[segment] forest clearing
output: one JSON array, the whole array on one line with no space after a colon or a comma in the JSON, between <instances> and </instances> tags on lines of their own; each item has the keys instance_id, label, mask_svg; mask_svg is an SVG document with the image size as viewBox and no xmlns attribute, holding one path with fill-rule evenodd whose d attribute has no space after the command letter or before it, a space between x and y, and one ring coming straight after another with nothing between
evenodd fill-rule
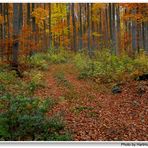
<instances>
[{"instance_id":1,"label":"forest clearing","mask_svg":"<svg viewBox=\"0 0 148 148\"><path fill-rule=\"evenodd\" d=\"M148 3L54 3L0 3L0 141L148 141L148 43Z\"/></svg>"}]
</instances>

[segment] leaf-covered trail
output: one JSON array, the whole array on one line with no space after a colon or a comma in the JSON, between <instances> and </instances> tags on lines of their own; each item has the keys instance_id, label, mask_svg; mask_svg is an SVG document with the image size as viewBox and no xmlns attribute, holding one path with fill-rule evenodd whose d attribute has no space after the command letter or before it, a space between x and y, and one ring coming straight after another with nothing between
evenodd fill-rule
<instances>
[{"instance_id":1,"label":"leaf-covered trail","mask_svg":"<svg viewBox=\"0 0 148 148\"><path fill-rule=\"evenodd\" d=\"M46 87L41 89L37 90L36 95L44 97L52 96L57 99L59 103L54 107L53 111L48 114L58 113L62 113L66 122L66 127L72 132L74 140L94 140L98 141L111 140L141 140L145 141L148 140L148 135L147 137L148 129L148 125L147 127L148 119L148 82L142 82L142 86L145 88L145 93L141 96L137 93L139 82L132 82L122 85L122 93L114 95L110 93L110 88L106 85L97 85L96 83L89 80L78 80L78 73L74 66L69 64L58 64L56 65L50 65L49 71L45 72L44 76L46 83ZM64 81L58 82L55 76L60 73L64 73Z\"/></svg>"}]
</instances>

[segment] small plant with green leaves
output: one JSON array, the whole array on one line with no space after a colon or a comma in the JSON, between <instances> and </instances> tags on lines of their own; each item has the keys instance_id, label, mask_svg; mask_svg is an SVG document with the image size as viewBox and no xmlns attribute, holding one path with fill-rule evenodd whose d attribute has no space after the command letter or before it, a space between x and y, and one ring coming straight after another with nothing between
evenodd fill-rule
<instances>
[{"instance_id":1,"label":"small plant with green leaves","mask_svg":"<svg viewBox=\"0 0 148 148\"><path fill-rule=\"evenodd\" d=\"M83 106L78 106L77 108L76 106L74 110L72 110L76 113L79 113L86 110L88 111L92 111L94 108L93 107Z\"/></svg>"},{"instance_id":2,"label":"small plant with green leaves","mask_svg":"<svg viewBox=\"0 0 148 148\"><path fill-rule=\"evenodd\" d=\"M69 81L65 78L65 76L63 72L59 72L55 74L55 78L57 81L58 85L62 85L68 88L72 88L72 86Z\"/></svg>"},{"instance_id":3,"label":"small plant with green leaves","mask_svg":"<svg viewBox=\"0 0 148 148\"><path fill-rule=\"evenodd\" d=\"M57 64L62 63L66 63L67 61L67 60L63 55L59 54L51 54L49 58L50 62L53 63Z\"/></svg>"},{"instance_id":4,"label":"small plant with green leaves","mask_svg":"<svg viewBox=\"0 0 148 148\"><path fill-rule=\"evenodd\" d=\"M88 58L82 53L78 53L74 56L73 61L74 63L79 70L81 70L86 67L87 67Z\"/></svg>"},{"instance_id":5,"label":"small plant with green leaves","mask_svg":"<svg viewBox=\"0 0 148 148\"><path fill-rule=\"evenodd\" d=\"M28 85L28 88L31 94L32 93L33 94L36 89L40 87L44 87L45 83L44 85L43 79L43 76L41 72L39 71L35 71L31 73L30 76L31 80Z\"/></svg>"},{"instance_id":6,"label":"small plant with green leaves","mask_svg":"<svg viewBox=\"0 0 148 148\"><path fill-rule=\"evenodd\" d=\"M63 96L65 100L67 100L71 102L72 101L78 100L80 98L80 94L73 88L71 89L66 92L65 92L64 96Z\"/></svg>"},{"instance_id":7,"label":"small plant with green leaves","mask_svg":"<svg viewBox=\"0 0 148 148\"><path fill-rule=\"evenodd\" d=\"M5 70L1 70L3 71L0 71L0 82L6 85L7 85L11 83L15 82L16 78L16 72L14 71L9 71L9 72Z\"/></svg>"},{"instance_id":8,"label":"small plant with green leaves","mask_svg":"<svg viewBox=\"0 0 148 148\"><path fill-rule=\"evenodd\" d=\"M65 50L61 48L62 49L53 49L49 50L48 57L48 61L51 63L58 64L62 63L66 63L70 60L72 53L70 53L67 51L65 51Z\"/></svg>"},{"instance_id":9,"label":"small plant with green leaves","mask_svg":"<svg viewBox=\"0 0 148 148\"><path fill-rule=\"evenodd\" d=\"M34 55L30 57L29 62L32 67L41 69L42 70L48 70L48 64L47 59L47 55L43 53L38 53L34 54Z\"/></svg>"}]
</instances>

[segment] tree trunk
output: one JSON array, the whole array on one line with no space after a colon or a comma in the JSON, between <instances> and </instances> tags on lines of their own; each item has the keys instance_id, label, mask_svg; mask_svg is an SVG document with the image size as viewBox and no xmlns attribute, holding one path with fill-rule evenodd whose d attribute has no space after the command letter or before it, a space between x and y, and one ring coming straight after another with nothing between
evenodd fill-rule
<instances>
[{"instance_id":1,"label":"tree trunk","mask_svg":"<svg viewBox=\"0 0 148 148\"><path fill-rule=\"evenodd\" d=\"M32 41L33 39L36 45L37 38L37 35L35 34L36 32L35 17L33 15L32 20L32 33L33 31ZM33 12L35 8L35 4L33 2L32 4L32 12ZM31 57L33 53L33 52L31 49L30 54ZM35 49L34 48L34 50L35 50Z\"/></svg>"},{"instance_id":2,"label":"tree trunk","mask_svg":"<svg viewBox=\"0 0 148 148\"><path fill-rule=\"evenodd\" d=\"M109 21L110 35L110 40L112 41L113 36L112 27L112 10L111 12L112 8L112 4L110 2L108 8L109 6L108 10L109 8Z\"/></svg>"},{"instance_id":3,"label":"tree trunk","mask_svg":"<svg viewBox=\"0 0 148 148\"><path fill-rule=\"evenodd\" d=\"M44 46L42 47L46 52L47 48L47 41L46 37L47 39L46 34L46 23L44 19L44 32L43 37L44 41L41 41L44 43L42 45ZM46 10L46 4L44 4L44 10Z\"/></svg>"},{"instance_id":4,"label":"tree trunk","mask_svg":"<svg viewBox=\"0 0 148 148\"><path fill-rule=\"evenodd\" d=\"M23 23L23 4L21 2L19 5L19 30L21 30Z\"/></svg>"},{"instance_id":5,"label":"tree trunk","mask_svg":"<svg viewBox=\"0 0 148 148\"><path fill-rule=\"evenodd\" d=\"M77 49L76 36L76 25L75 20L74 7L74 5L76 4L72 3L72 10L71 8L72 14L72 18L73 32L73 50L76 51Z\"/></svg>"},{"instance_id":6,"label":"tree trunk","mask_svg":"<svg viewBox=\"0 0 148 148\"><path fill-rule=\"evenodd\" d=\"M35 17L32 17L32 27L34 33L36 30L35 21ZM32 4L32 12L33 12L35 8L35 4L33 2Z\"/></svg>"},{"instance_id":7,"label":"tree trunk","mask_svg":"<svg viewBox=\"0 0 148 148\"><path fill-rule=\"evenodd\" d=\"M117 6L116 9L116 23L117 21L116 28L116 54L119 55L120 53L120 44L121 46L120 41L120 13L119 6Z\"/></svg>"},{"instance_id":8,"label":"tree trunk","mask_svg":"<svg viewBox=\"0 0 148 148\"><path fill-rule=\"evenodd\" d=\"M92 38L92 49L96 48L96 46L95 43L96 45L95 40L95 36L93 34L95 31L95 25L93 19L93 3L91 3L91 26L92 34L91 32Z\"/></svg>"},{"instance_id":9,"label":"tree trunk","mask_svg":"<svg viewBox=\"0 0 148 148\"><path fill-rule=\"evenodd\" d=\"M99 13L99 24L98 28L100 36L99 37L99 48L102 49L102 34L103 36L102 29L102 12L100 8Z\"/></svg>"},{"instance_id":10,"label":"tree trunk","mask_svg":"<svg viewBox=\"0 0 148 148\"><path fill-rule=\"evenodd\" d=\"M88 45L88 53L91 58L92 56L92 51L91 46L91 42L90 37L91 39L90 34L91 30L90 25L90 6L89 5L91 4L87 3L87 17L88 31L88 43L87 41Z\"/></svg>"},{"instance_id":11,"label":"tree trunk","mask_svg":"<svg viewBox=\"0 0 148 148\"><path fill-rule=\"evenodd\" d=\"M68 37L69 43L68 41L68 46L70 46L69 42L70 44L70 37L71 39L70 32L70 4L68 2L67 7L67 25Z\"/></svg>"},{"instance_id":12,"label":"tree trunk","mask_svg":"<svg viewBox=\"0 0 148 148\"><path fill-rule=\"evenodd\" d=\"M0 34L1 44L0 49L1 47L0 52L1 59L3 59L3 52L2 54L3 50L3 26L1 22L0 27ZM4 4L0 3L0 13L2 16L3 5Z\"/></svg>"},{"instance_id":13,"label":"tree trunk","mask_svg":"<svg viewBox=\"0 0 148 148\"><path fill-rule=\"evenodd\" d=\"M8 51L7 59L9 62L10 58L10 52L11 54L10 49L10 23L9 10L9 4L7 4L7 22L8 34L8 38L9 42L8 43L8 47L7 51Z\"/></svg>"},{"instance_id":14,"label":"tree trunk","mask_svg":"<svg viewBox=\"0 0 148 148\"><path fill-rule=\"evenodd\" d=\"M6 50L6 45L5 41L6 37L6 24L7 26L6 19L6 3L4 3L3 6L3 14L4 20L3 27L3 31L1 32L3 32L2 36L4 37L2 37L4 40L4 44L2 45L4 45L2 49L1 48L2 56L2 61L4 58L4 53Z\"/></svg>"},{"instance_id":15,"label":"tree trunk","mask_svg":"<svg viewBox=\"0 0 148 148\"><path fill-rule=\"evenodd\" d=\"M112 49L113 47L112 52L115 56L116 54L117 50L116 47L116 43L117 45L116 41L117 37L116 39L116 27L115 24L116 26L115 22L116 22L115 16L116 18L115 14L116 16L115 9L115 5L113 2L112 7L112 29L111 27L112 31L112 39L113 45Z\"/></svg>"},{"instance_id":16,"label":"tree trunk","mask_svg":"<svg viewBox=\"0 0 148 148\"><path fill-rule=\"evenodd\" d=\"M20 29L19 26L19 8L20 4L14 3L13 6L13 42L12 57L12 66L16 71L18 68L18 56L19 42L18 38L20 30L18 29Z\"/></svg>"},{"instance_id":17,"label":"tree trunk","mask_svg":"<svg viewBox=\"0 0 148 148\"><path fill-rule=\"evenodd\" d=\"M79 50L83 49L82 48L83 43L82 40L82 4L79 4L79 26L80 24L79 29Z\"/></svg>"},{"instance_id":18,"label":"tree trunk","mask_svg":"<svg viewBox=\"0 0 148 148\"><path fill-rule=\"evenodd\" d=\"M48 27L49 31L49 48L53 47L52 46L52 38L51 25L51 3L49 3L48 7L49 5L49 29Z\"/></svg>"},{"instance_id":19,"label":"tree trunk","mask_svg":"<svg viewBox=\"0 0 148 148\"><path fill-rule=\"evenodd\" d=\"M132 48L134 52L134 54L137 50L137 42L136 38L137 34L136 36L137 32L137 29L136 22L134 19L132 22ZM136 14L136 10L133 10L132 13L135 14Z\"/></svg>"},{"instance_id":20,"label":"tree trunk","mask_svg":"<svg viewBox=\"0 0 148 148\"><path fill-rule=\"evenodd\" d=\"M147 53L148 53L148 22L144 22L144 39L145 47L144 48Z\"/></svg>"},{"instance_id":21,"label":"tree trunk","mask_svg":"<svg viewBox=\"0 0 148 148\"><path fill-rule=\"evenodd\" d=\"M30 26L30 17L31 19L30 12L30 3L27 3L27 25Z\"/></svg>"}]
</instances>

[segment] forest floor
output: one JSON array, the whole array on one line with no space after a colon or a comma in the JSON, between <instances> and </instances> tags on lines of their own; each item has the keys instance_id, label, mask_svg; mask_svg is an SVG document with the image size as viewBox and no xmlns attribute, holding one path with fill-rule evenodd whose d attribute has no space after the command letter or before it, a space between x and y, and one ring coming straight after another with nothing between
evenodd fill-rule
<instances>
[{"instance_id":1,"label":"forest floor","mask_svg":"<svg viewBox=\"0 0 148 148\"><path fill-rule=\"evenodd\" d=\"M74 65L70 64L54 64L49 67L49 70L44 72L44 75L46 87L36 90L35 95L43 97L53 96L53 98L57 99L58 103L49 114L60 113L65 117L66 128L70 130L73 136L73 141L120 141L125 140L129 141L137 140L144 141L148 140L148 125L147 127L148 119L148 81L133 81L122 84L122 92L118 94L112 94L111 90L111 86L108 84L98 84L90 80L86 80L78 79L78 72ZM144 89L144 92L139 92L141 84Z\"/></svg>"}]
</instances>

